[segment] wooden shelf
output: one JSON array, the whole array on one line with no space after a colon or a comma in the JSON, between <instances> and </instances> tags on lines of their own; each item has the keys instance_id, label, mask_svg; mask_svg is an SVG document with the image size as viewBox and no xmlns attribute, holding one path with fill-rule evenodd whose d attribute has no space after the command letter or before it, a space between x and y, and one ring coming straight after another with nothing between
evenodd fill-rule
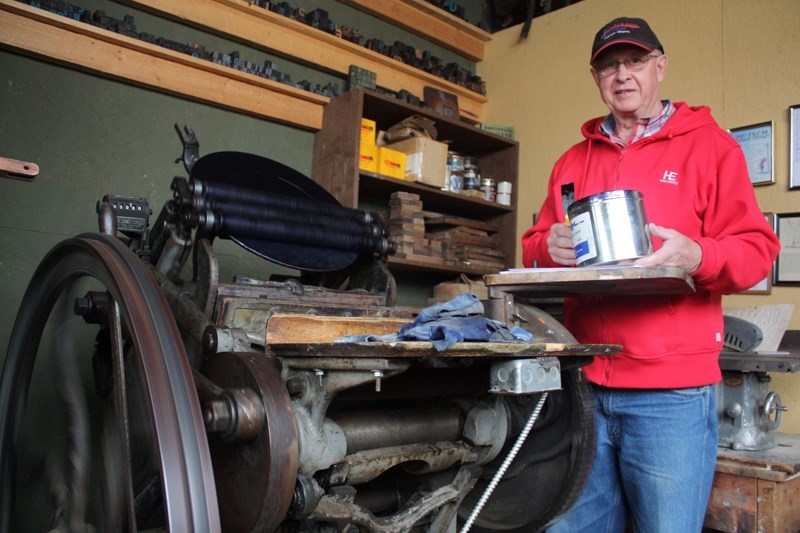
<instances>
[{"instance_id":1,"label":"wooden shelf","mask_svg":"<svg viewBox=\"0 0 800 533\"><path fill-rule=\"evenodd\" d=\"M0 46L9 49L111 78L122 80L154 90L184 97L311 130L318 130L322 123L323 106L330 100L326 97L223 66L83 23L11 0L0 0Z\"/></svg>"},{"instance_id":2,"label":"wooden shelf","mask_svg":"<svg viewBox=\"0 0 800 533\"><path fill-rule=\"evenodd\" d=\"M392 91L406 90L421 98L427 85L457 95L460 112L467 118L477 121L482 120L484 104L489 100L485 96L331 34L257 6L245 0L150 0L121 0L127 4L181 22L314 67L321 70L345 76L351 64L376 72L378 85Z\"/></svg>"},{"instance_id":3,"label":"wooden shelf","mask_svg":"<svg viewBox=\"0 0 800 533\"><path fill-rule=\"evenodd\" d=\"M445 264L444 261L437 263L412 257L401 258L390 256L388 259L390 270L417 273L429 273L440 274L447 278L451 278L456 274L461 273L472 276L482 276L486 274L486 268L475 268L465 264Z\"/></svg>"},{"instance_id":4,"label":"wooden shelf","mask_svg":"<svg viewBox=\"0 0 800 533\"><path fill-rule=\"evenodd\" d=\"M453 51L473 61L482 61L484 57L485 44L491 40L491 34L466 21L459 18L424 0L338 0L343 3L364 11Z\"/></svg>"},{"instance_id":5,"label":"wooden shelf","mask_svg":"<svg viewBox=\"0 0 800 533\"><path fill-rule=\"evenodd\" d=\"M482 199L442 190L422 183L397 179L372 173L361 171L359 183L361 196L388 198L392 192L401 191L418 194L425 207L425 211L441 211L449 214L473 218L477 212L500 214L514 212L512 207L486 201Z\"/></svg>"},{"instance_id":6,"label":"wooden shelf","mask_svg":"<svg viewBox=\"0 0 800 533\"><path fill-rule=\"evenodd\" d=\"M437 130L437 140L448 141L451 149L477 158L482 177L511 182L515 192L517 183L519 148L516 141L487 132L468 124L409 105L368 90L360 89L335 97L325 108L322 128L315 136L312 177L345 206L358 207L363 205L388 206L391 193L401 191L419 194L424 211L469 219L491 226L496 236L496 248L504 253L506 267L514 266L517 246L516 237L516 195L512 195L512 205L507 206L460 194L441 190L421 183L396 179L362 171L358 168L361 117L375 120L378 130L384 130L412 115L420 115L432 119ZM434 257L390 257L389 263L392 270L417 271L449 274L462 272L473 275L487 274L487 270L464 264L454 266L442 260L439 265Z\"/></svg>"},{"instance_id":7,"label":"wooden shelf","mask_svg":"<svg viewBox=\"0 0 800 533\"><path fill-rule=\"evenodd\" d=\"M255 116L315 131L321 129L323 108L329 98L106 30L12 0L0 0L0 47L162 92L220 106ZM345 75L352 63L376 72L381 86L396 91L404 89L421 97L426 85L458 95L460 112L470 120L480 121L487 97L330 34L255 6L244 0L122 0L127 4L308 64L323 70Z\"/></svg>"}]
</instances>

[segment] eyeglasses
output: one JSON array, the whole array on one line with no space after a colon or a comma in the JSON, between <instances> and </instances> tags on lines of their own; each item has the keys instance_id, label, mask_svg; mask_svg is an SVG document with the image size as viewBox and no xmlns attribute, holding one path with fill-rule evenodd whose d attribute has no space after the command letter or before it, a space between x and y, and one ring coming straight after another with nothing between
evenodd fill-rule
<instances>
[{"instance_id":1,"label":"eyeglasses","mask_svg":"<svg viewBox=\"0 0 800 533\"><path fill-rule=\"evenodd\" d=\"M595 65L594 68L600 78L608 77L616 73L619 69L620 65L624 64L628 71L642 71L646 66L651 58L661 57L658 55L638 55L629 57L621 61L620 60L612 59Z\"/></svg>"}]
</instances>

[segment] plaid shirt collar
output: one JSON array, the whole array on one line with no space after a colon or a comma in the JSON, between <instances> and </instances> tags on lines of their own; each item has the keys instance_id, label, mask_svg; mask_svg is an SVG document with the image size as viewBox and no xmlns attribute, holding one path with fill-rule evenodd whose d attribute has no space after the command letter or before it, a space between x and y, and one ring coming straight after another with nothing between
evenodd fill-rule
<instances>
[{"instance_id":1,"label":"plaid shirt collar","mask_svg":"<svg viewBox=\"0 0 800 533\"><path fill-rule=\"evenodd\" d=\"M637 125L635 133L627 144L623 142L619 136L615 133L616 123L613 115L609 114L601 124L601 131L617 144L622 147L632 144L640 139L653 135L660 130L675 111L675 107L670 100L662 100L663 109L658 115L637 120Z\"/></svg>"}]
</instances>

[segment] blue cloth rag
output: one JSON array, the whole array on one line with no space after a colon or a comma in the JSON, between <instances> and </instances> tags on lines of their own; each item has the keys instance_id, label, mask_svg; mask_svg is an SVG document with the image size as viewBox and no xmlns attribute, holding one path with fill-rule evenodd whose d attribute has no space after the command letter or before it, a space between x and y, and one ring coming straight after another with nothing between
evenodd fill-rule
<instances>
[{"instance_id":1,"label":"blue cloth rag","mask_svg":"<svg viewBox=\"0 0 800 533\"><path fill-rule=\"evenodd\" d=\"M531 333L519 327L509 329L504 323L483 317L484 307L477 295L470 293L463 293L446 302L425 308L419 313L414 321L402 327L397 333L386 335L342 336L334 342L384 342L407 341L431 341L436 351L445 351L455 343L464 341L483 342L528 342L534 337Z\"/></svg>"}]
</instances>

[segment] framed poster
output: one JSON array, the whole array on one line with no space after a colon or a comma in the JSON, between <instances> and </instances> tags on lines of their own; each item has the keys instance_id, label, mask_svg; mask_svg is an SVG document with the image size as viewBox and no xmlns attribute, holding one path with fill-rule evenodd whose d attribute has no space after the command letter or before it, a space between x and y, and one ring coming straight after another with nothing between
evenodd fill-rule
<instances>
[{"instance_id":1,"label":"framed poster","mask_svg":"<svg viewBox=\"0 0 800 533\"><path fill-rule=\"evenodd\" d=\"M744 153L747 164L750 180L753 185L762 185L774 183L773 162L773 123L770 121L752 125L730 129L729 132L740 145Z\"/></svg>"},{"instance_id":2,"label":"framed poster","mask_svg":"<svg viewBox=\"0 0 800 533\"><path fill-rule=\"evenodd\" d=\"M774 218L774 229L781 243L781 249L774 267L773 280L774 285L800 285L800 212L776 214Z\"/></svg>"},{"instance_id":3,"label":"framed poster","mask_svg":"<svg viewBox=\"0 0 800 533\"><path fill-rule=\"evenodd\" d=\"M752 287L744 291L743 294L771 294L771 293L774 264L773 267L764 279ZM764 213L764 216L770 228L774 228L774 217L772 213Z\"/></svg>"},{"instance_id":4,"label":"framed poster","mask_svg":"<svg viewBox=\"0 0 800 533\"><path fill-rule=\"evenodd\" d=\"M800 105L794 105L789 108L790 116L790 143L789 152L790 156L789 167L789 181L788 190L800 189Z\"/></svg>"}]
</instances>

